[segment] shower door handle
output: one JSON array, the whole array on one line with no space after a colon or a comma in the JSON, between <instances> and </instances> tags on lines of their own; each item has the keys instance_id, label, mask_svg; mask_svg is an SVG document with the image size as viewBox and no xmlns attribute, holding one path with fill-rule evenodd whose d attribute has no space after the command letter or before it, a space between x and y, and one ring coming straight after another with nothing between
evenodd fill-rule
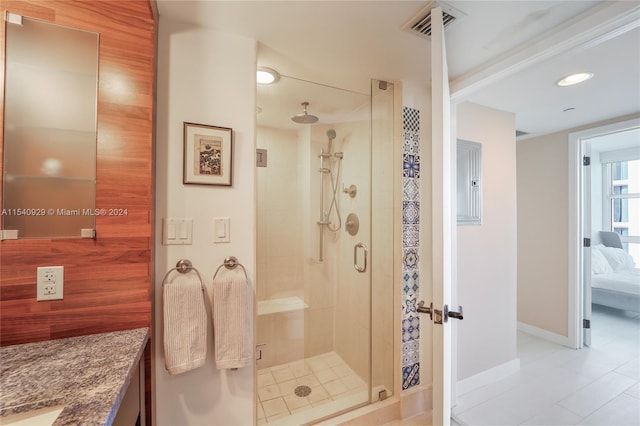
<instances>
[{"instance_id":1,"label":"shower door handle","mask_svg":"<svg viewBox=\"0 0 640 426\"><path fill-rule=\"evenodd\" d=\"M363 243L359 243L354 246L354 267L358 272L363 273L367 270L367 264L368 250L365 244ZM358 265L358 259L357 255L359 247L363 250L364 256L363 261L363 266Z\"/></svg>"}]
</instances>

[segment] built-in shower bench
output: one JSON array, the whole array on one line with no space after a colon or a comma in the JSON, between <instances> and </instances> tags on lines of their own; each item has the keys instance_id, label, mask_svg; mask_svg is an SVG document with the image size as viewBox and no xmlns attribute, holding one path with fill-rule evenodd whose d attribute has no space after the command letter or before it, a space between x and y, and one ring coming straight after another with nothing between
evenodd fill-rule
<instances>
[{"instance_id":1,"label":"built-in shower bench","mask_svg":"<svg viewBox=\"0 0 640 426\"><path fill-rule=\"evenodd\" d=\"M258 301L258 315L262 315L298 311L309 307L301 298L294 296L290 297L280 298Z\"/></svg>"}]
</instances>

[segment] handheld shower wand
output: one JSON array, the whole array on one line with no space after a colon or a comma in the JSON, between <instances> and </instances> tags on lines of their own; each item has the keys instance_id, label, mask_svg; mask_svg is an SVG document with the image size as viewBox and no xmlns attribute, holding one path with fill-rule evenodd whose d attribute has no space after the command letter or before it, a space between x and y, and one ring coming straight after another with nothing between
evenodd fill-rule
<instances>
[{"instance_id":1,"label":"handheld shower wand","mask_svg":"<svg viewBox=\"0 0 640 426\"><path fill-rule=\"evenodd\" d=\"M337 232L341 227L341 217L337 201L338 184L340 179L341 161L343 157L342 153L332 153L332 143L336 136L336 130L330 129L326 132L328 139L327 152L322 149L319 155L320 161L320 170L321 174L320 179L320 219L318 222L320 234L319 237L319 260L323 261L324 231L324 225L332 232ZM329 173L329 178L331 183L332 197L330 205L326 212L324 208L324 175ZM333 163L334 159L338 161L338 169L336 174L334 174ZM333 226L331 219L332 211L337 219L337 224ZM325 167L325 159L328 159L328 167Z\"/></svg>"},{"instance_id":2,"label":"handheld shower wand","mask_svg":"<svg viewBox=\"0 0 640 426\"><path fill-rule=\"evenodd\" d=\"M327 130L326 134L328 138L328 147L327 152L330 153L331 153L331 146L333 141L336 137L336 132L334 129L330 129L328 130Z\"/></svg>"}]
</instances>

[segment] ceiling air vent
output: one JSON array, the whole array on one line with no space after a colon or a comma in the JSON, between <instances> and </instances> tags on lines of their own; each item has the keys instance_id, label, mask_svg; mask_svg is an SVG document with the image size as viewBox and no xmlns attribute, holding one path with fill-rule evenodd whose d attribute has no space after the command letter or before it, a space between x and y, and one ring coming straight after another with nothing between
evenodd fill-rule
<instances>
[{"instance_id":1,"label":"ceiling air vent","mask_svg":"<svg viewBox=\"0 0 640 426\"><path fill-rule=\"evenodd\" d=\"M423 38L430 38L432 28L431 13L433 8L440 7L443 11L443 22L445 31L452 23L467 15L457 9L443 2L432 2L421 10L402 27L402 29Z\"/></svg>"}]
</instances>

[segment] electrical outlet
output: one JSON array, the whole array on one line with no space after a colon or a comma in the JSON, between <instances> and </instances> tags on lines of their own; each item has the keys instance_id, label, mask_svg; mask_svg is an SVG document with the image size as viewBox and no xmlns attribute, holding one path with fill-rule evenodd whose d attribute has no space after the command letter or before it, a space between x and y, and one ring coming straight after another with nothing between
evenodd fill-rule
<instances>
[{"instance_id":1,"label":"electrical outlet","mask_svg":"<svg viewBox=\"0 0 640 426\"><path fill-rule=\"evenodd\" d=\"M37 301L64 299L63 298L64 267L62 266L49 266L45 267L37 267Z\"/></svg>"}]
</instances>

